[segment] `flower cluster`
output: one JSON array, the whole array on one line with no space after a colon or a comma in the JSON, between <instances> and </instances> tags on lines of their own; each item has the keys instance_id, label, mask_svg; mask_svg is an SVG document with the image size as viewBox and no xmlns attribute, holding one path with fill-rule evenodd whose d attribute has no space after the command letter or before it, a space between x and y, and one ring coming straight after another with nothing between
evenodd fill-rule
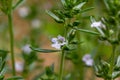
<instances>
[{"instance_id":1,"label":"flower cluster","mask_svg":"<svg viewBox=\"0 0 120 80\"><path fill-rule=\"evenodd\" d=\"M59 35L58 36L57 38L52 38L51 43L52 41L52 45L51 46L57 49L61 49L61 45L62 46L66 44L68 43L65 41L65 38Z\"/></svg>"}]
</instances>

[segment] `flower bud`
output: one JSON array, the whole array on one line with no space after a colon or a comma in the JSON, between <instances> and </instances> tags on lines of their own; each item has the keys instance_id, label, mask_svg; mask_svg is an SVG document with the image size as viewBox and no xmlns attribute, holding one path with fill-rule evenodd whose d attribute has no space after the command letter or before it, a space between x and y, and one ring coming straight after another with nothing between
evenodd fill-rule
<instances>
[{"instance_id":1,"label":"flower bud","mask_svg":"<svg viewBox=\"0 0 120 80\"><path fill-rule=\"evenodd\" d=\"M72 29L68 34L67 39L68 37L68 42L70 42L74 39L76 32L77 31Z\"/></svg>"},{"instance_id":2,"label":"flower bud","mask_svg":"<svg viewBox=\"0 0 120 80\"><path fill-rule=\"evenodd\" d=\"M109 34L111 35L115 33L114 32L113 30L109 30Z\"/></svg>"}]
</instances>

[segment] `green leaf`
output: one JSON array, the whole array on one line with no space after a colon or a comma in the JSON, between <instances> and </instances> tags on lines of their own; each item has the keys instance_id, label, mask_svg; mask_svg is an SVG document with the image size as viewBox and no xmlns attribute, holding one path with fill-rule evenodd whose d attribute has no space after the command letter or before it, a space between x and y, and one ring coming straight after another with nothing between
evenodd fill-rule
<instances>
[{"instance_id":1,"label":"green leaf","mask_svg":"<svg viewBox=\"0 0 120 80\"><path fill-rule=\"evenodd\" d=\"M4 76L2 76L4 75L0 76L0 80L4 80Z\"/></svg>"},{"instance_id":2,"label":"green leaf","mask_svg":"<svg viewBox=\"0 0 120 80\"><path fill-rule=\"evenodd\" d=\"M120 71L116 71L112 73L112 79L114 79L120 76Z\"/></svg>"},{"instance_id":3,"label":"green leaf","mask_svg":"<svg viewBox=\"0 0 120 80\"><path fill-rule=\"evenodd\" d=\"M109 3L108 5L108 0L103 0L105 5L108 10L110 10Z\"/></svg>"},{"instance_id":4,"label":"green leaf","mask_svg":"<svg viewBox=\"0 0 120 80\"><path fill-rule=\"evenodd\" d=\"M73 7L73 10L79 10L84 6L82 5L86 4L86 2L83 2L77 5L78 6Z\"/></svg>"},{"instance_id":5,"label":"green leaf","mask_svg":"<svg viewBox=\"0 0 120 80\"><path fill-rule=\"evenodd\" d=\"M6 58L9 51L4 50L0 50L0 58L1 56L3 61L5 58Z\"/></svg>"},{"instance_id":6,"label":"green leaf","mask_svg":"<svg viewBox=\"0 0 120 80\"><path fill-rule=\"evenodd\" d=\"M117 61L115 67L116 70L120 68L120 56L118 56Z\"/></svg>"},{"instance_id":7,"label":"green leaf","mask_svg":"<svg viewBox=\"0 0 120 80\"><path fill-rule=\"evenodd\" d=\"M74 28L72 29L78 30L78 31L87 33L97 35L101 35L97 32L96 32L88 30L82 29Z\"/></svg>"},{"instance_id":8,"label":"green leaf","mask_svg":"<svg viewBox=\"0 0 120 80\"><path fill-rule=\"evenodd\" d=\"M92 22L96 22L96 21L93 16L90 16L91 23Z\"/></svg>"},{"instance_id":9,"label":"green leaf","mask_svg":"<svg viewBox=\"0 0 120 80\"><path fill-rule=\"evenodd\" d=\"M3 76L5 74L6 70L6 68L3 68L1 72L0 71L0 76Z\"/></svg>"},{"instance_id":10,"label":"green leaf","mask_svg":"<svg viewBox=\"0 0 120 80\"><path fill-rule=\"evenodd\" d=\"M59 23L63 23L65 21L59 18L59 17L52 12L47 10L46 9L46 13L52 17L53 19Z\"/></svg>"},{"instance_id":11,"label":"green leaf","mask_svg":"<svg viewBox=\"0 0 120 80\"><path fill-rule=\"evenodd\" d=\"M8 80L24 80L23 77L19 76L14 76L10 78L5 79Z\"/></svg>"},{"instance_id":12,"label":"green leaf","mask_svg":"<svg viewBox=\"0 0 120 80\"><path fill-rule=\"evenodd\" d=\"M40 80L57 80L57 76L54 72L54 64L53 64L50 66L46 67L45 72L45 73L40 74Z\"/></svg>"},{"instance_id":13,"label":"green leaf","mask_svg":"<svg viewBox=\"0 0 120 80\"><path fill-rule=\"evenodd\" d=\"M50 67L46 67L46 75L48 76L52 76L54 73L54 65L53 63Z\"/></svg>"},{"instance_id":14,"label":"green leaf","mask_svg":"<svg viewBox=\"0 0 120 80\"><path fill-rule=\"evenodd\" d=\"M62 6L67 6L66 0L61 0L61 3L64 5Z\"/></svg>"},{"instance_id":15,"label":"green leaf","mask_svg":"<svg viewBox=\"0 0 120 80\"><path fill-rule=\"evenodd\" d=\"M70 73L65 76L65 80L71 80L72 73L71 75Z\"/></svg>"},{"instance_id":16,"label":"green leaf","mask_svg":"<svg viewBox=\"0 0 120 80\"><path fill-rule=\"evenodd\" d=\"M89 7L91 8L87 8L80 11L80 13L86 12L91 10L95 8L93 7Z\"/></svg>"},{"instance_id":17,"label":"green leaf","mask_svg":"<svg viewBox=\"0 0 120 80\"><path fill-rule=\"evenodd\" d=\"M60 52L60 50L55 50L43 49L38 48L30 47L31 49L38 52L49 53L56 52Z\"/></svg>"},{"instance_id":18,"label":"green leaf","mask_svg":"<svg viewBox=\"0 0 120 80\"><path fill-rule=\"evenodd\" d=\"M73 0L73 4L76 4L77 2L77 0Z\"/></svg>"},{"instance_id":19,"label":"green leaf","mask_svg":"<svg viewBox=\"0 0 120 80\"><path fill-rule=\"evenodd\" d=\"M13 9L15 9L26 0L19 0L13 7Z\"/></svg>"},{"instance_id":20,"label":"green leaf","mask_svg":"<svg viewBox=\"0 0 120 80\"><path fill-rule=\"evenodd\" d=\"M119 55L117 61L116 66L120 67L120 57Z\"/></svg>"}]
</instances>

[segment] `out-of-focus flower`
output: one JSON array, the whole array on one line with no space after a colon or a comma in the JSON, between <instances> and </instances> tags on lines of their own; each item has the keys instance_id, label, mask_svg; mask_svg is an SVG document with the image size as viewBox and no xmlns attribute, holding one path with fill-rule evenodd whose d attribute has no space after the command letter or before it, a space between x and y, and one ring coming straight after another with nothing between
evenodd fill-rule
<instances>
[{"instance_id":1,"label":"out-of-focus flower","mask_svg":"<svg viewBox=\"0 0 120 80\"><path fill-rule=\"evenodd\" d=\"M18 72L22 72L24 67L24 63L19 61L15 62L15 70Z\"/></svg>"},{"instance_id":2,"label":"out-of-focus flower","mask_svg":"<svg viewBox=\"0 0 120 80\"><path fill-rule=\"evenodd\" d=\"M51 42L52 40L52 45L51 46L57 49L60 49L61 47L62 46L68 43L65 41L65 38L59 35L57 38L52 38Z\"/></svg>"},{"instance_id":3,"label":"out-of-focus flower","mask_svg":"<svg viewBox=\"0 0 120 80\"><path fill-rule=\"evenodd\" d=\"M31 21L31 24L33 28L39 28L41 25L41 21L39 19L35 19Z\"/></svg>"},{"instance_id":4,"label":"out-of-focus flower","mask_svg":"<svg viewBox=\"0 0 120 80\"><path fill-rule=\"evenodd\" d=\"M22 47L22 51L27 54L31 53L32 50L31 49L29 44L26 44L26 45Z\"/></svg>"},{"instance_id":5,"label":"out-of-focus flower","mask_svg":"<svg viewBox=\"0 0 120 80\"><path fill-rule=\"evenodd\" d=\"M95 27L95 28L99 27L100 28L104 28L105 29L106 28L104 24L100 21L96 22L93 22L91 25L91 27Z\"/></svg>"},{"instance_id":6,"label":"out-of-focus flower","mask_svg":"<svg viewBox=\"0 0 120 80\"><path fill-rule=\"evenodd\" d=\"M93 59L92 59L90 54L87 54L83 56L82 61L88 66L92 66L93 64Z\"/></svg>"},{"instance_id":7,"label":"out-of-focus flower","mask_svg":"<svg viewBox=\"0 0 120 80\"><path fill-rule=\"evenodd\" d=\"M19 7L18 13L20 17L24 18L29 15L30 10L29 9L28 7L21 7L20 9Z\"/></svg>"}]
</instances>

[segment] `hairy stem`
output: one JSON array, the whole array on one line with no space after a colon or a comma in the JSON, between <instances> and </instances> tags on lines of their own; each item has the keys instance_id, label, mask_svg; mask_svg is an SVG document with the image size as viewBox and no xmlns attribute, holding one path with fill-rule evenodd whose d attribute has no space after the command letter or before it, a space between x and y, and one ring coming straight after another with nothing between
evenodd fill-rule
<instances>
[{"instance_id":1,"label":"hairy stem","mask_svg":"<svg viewBox=\"0 0 120 80\"><path fill-rule=\"evenodd\" d=\"M12 13L13 15L12 4L12 0L11 1L10 5L11 3L11 5L9 9L8 18L9 27L10 41L10 51L11 55L12 67L13 70L12 73L14 77L16 75L15 66L14 53L14 40L13 27L13 18Z\"/></svg>"}]
</instances>

